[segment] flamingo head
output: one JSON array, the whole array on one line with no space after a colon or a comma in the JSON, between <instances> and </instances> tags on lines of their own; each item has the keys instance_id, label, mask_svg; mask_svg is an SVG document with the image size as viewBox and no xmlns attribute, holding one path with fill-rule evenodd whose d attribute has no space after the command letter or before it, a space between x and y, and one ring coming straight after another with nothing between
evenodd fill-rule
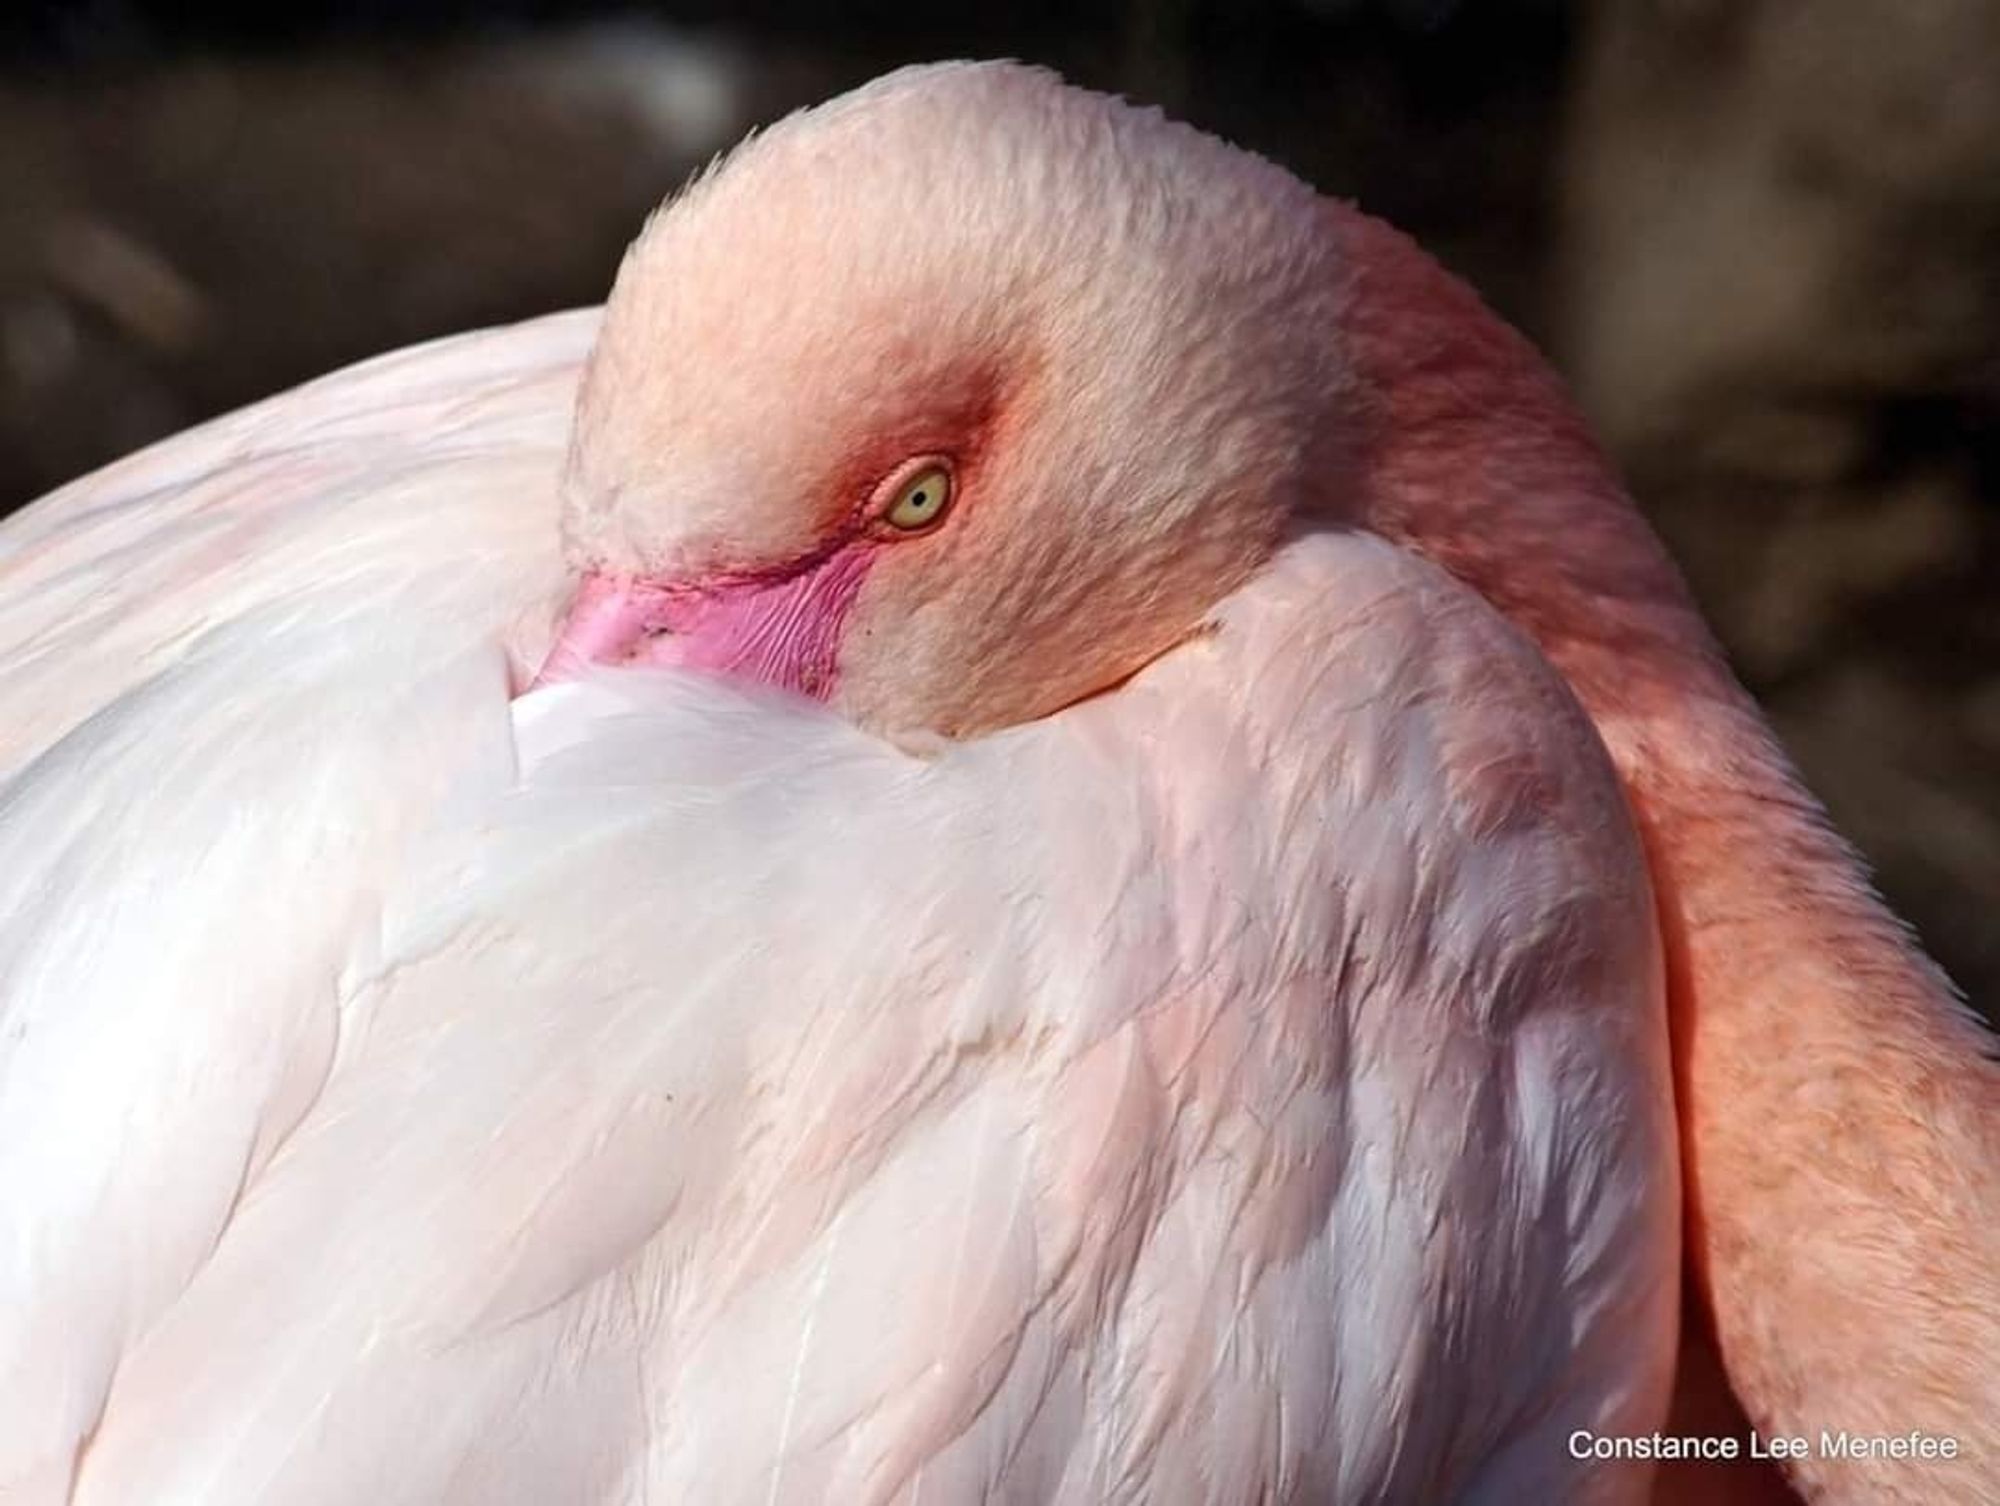
<instances>
[{"instance_id":1,"label":"flamingo head","mask_svg":"<svg viewBox=\"0 0 2000 1506\"><path fill-rule=\"evenodd\" d=\"M591 663L674 664L750 678L819 698L873 731L962 737L1036 718L1118 682L1187 636L1268 557L1290 518L1339 475L1343 375L1331 341L1340 285L1321 200L1283 170L1185 127L1022 66L954 64L906 70L778 125L740 148L656 216L624 260L584 379L564 483L563 532L579 587L542 678L565 679Z\"/></svg>"}]
</instances>

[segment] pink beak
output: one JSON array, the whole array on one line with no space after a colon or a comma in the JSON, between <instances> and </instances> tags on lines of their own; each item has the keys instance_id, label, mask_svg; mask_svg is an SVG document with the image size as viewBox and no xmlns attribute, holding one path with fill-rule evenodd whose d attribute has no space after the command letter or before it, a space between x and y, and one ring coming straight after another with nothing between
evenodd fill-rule
<instances>
[{"instance_id":1,"label":"pink beak","mask_svg":"<svg viewBox=\"0 0 2000 1506\"><path fill-rule=\"evenodd\" d=\"M667 583L596 571L586 574L555 642L534 681L537 687L575 678L591 665L672 666L719 673L770 685L817 699L827 699L835 688L844 620L876 553L865 541L849 546L807 568L779 577L729 577L686 583Z\"/></svg>"},{"instance_id":2,"label":"pink beak","mask_svg":"<svg viewBox=\"0 0 2000 1506\"><path fill-rule=\"evenodd\" d=\"M556 638L530 688L576 678L587 666L633 663L658 636L673 631L667 592L635 580L593 572L585 576Z\"/></svg>"}]
</instances>

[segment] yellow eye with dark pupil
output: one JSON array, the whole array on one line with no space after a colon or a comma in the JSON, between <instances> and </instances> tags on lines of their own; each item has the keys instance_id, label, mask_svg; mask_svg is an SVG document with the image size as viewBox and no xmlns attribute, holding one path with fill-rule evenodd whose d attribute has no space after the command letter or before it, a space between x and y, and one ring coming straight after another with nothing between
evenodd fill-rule
<instances>
[{"instance_id":1,"label":"yellow eye with dark pupil","mask_svg":"<svg viewBox=\"0 0 2000 1506\"><path fill-rule=\"evenodd\" d=\"M900 487L893 502L884 515L886 522L899 529L912 531L928 527L941 517L949 504L951 493L951 476L943 467L930 467L913 476Z\"/></svg>"}]
</instances>

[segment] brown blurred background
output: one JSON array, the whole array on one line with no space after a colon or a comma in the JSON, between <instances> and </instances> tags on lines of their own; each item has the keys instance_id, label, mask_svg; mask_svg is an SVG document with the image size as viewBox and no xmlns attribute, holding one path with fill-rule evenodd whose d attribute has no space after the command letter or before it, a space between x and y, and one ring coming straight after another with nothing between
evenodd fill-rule
<instances>
[{"instance_id":1,"label":"brown blurred background","mask_svg":"<svg viewBox=\"0 0 2000 1506\"><path fill-rule=\"evenodd\" d=\"M1562 364L1810 778L1930 947L1989 1015L2000 1002L2000 199L2000 0L1085 0L607 5L313 0L285 7L138 0L18 1L0 20L9 65L0 77L0 513L130 448L346 361L414 340L601 298L620 250L650 206L748 126L909 60L999 54L1050 62L1078 81L1155 100L1412 229Z\"/></svg>"}]
</instances>

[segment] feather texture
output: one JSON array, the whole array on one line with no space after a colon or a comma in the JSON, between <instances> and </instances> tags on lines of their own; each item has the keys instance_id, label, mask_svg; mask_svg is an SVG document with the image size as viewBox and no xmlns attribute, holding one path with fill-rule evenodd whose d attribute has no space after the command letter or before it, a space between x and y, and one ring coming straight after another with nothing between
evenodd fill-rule
<instances>
[{"instance_id":1,"label":"feather texture","mask_svg":"<svg viewBox=\"0 0 2000 1506\"><path fill-rule=\"evenodd\" d=\"M333 1045L341 969L409 832L487 755L487 778L507 770L504 638L517 613L549 615L557 597L552 485L577 368L596 322L586 314L396 354L216 422L59 491L0 528L0 1138L0 1397L0 1482L38 1481L24 1499L60 1499L70 1454L92 1428L118 1357L175 1297L219 1236L236 1197L316 1093Z\"/></svg>"},{"instance_id":2,"label":"feather texture","mask_svg":"<svg viewBox=\"0 0 2000 1506\"><path fill-rule=\"evenodd\" d=\"M28 1500L81 1502L1633 1500L1643 1478L1570 1460L1568 1431L1650 1429L1663 1413L1675 1323L1674 1169L1657 943L1644 867L1619 790L1587 721L1527 643L1445 574L1363 534L1299 538L1198 637L1119 689L1038 723L917 758L808 705L682 673L611 673L510 701L503 639L545 631L561 592L548 564L553 477L586 315L378 362L211 428L57 496L6 529L1 698L11 774L0 798L0 1191L9 1228L0 1296L0 1478Z\"/></svg>"}]
</instances>

